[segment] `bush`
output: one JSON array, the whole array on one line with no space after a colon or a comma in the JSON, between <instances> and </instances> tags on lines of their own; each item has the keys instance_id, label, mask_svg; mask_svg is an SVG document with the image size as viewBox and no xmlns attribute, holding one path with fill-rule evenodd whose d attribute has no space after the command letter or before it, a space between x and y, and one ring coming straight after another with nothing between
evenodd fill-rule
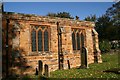
<instances>
[{"instance_id":1,"label":"bush","mask_svg":"<svg viewBox=\"0 0 120 80\"><path fill-rule=\"evenodd\" d=\"M99 45L100 45L100 49L102 53L105 53L110 51L111 47L111 44L110 46L109 41L105 40L106 41L101 41Z\"/></svg>"}]
</instances>

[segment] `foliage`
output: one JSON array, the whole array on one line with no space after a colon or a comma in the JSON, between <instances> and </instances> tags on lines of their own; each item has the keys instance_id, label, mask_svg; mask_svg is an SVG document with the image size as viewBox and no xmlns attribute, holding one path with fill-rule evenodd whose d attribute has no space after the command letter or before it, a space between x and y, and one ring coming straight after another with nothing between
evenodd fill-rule
<instances>
[{"instance_id":1,"label":"foliage","mask_svg":"<svg viewBox=\"0 0 120 80\"><path fill-rule=\"evenodd\" d=\"M101 41L103 41L101 40L106 39L110 41L115 40L120 40L120 34L119 36L120 28L120 2L118 2L114 4L113 3L112 7L108 8L105 14L98 18L96 22L96 29L99 35L100 42Z\"/></svg>"},{"instance_id":2,"label":"foliage","mask_svg":"<svg viewBox=\"0 0 120 80\"><path fill-rule=\"evenodd\" d=\"M48 13L47 16L54 17L66 18L75 19L69 14L71 13L65 12L60 12L58 13Z\"/></svg>"},{"instance_id":3,"label":"foliage","mask_svg":"<svg viewBox=\"0 0 120 80\"><path fill-rule=\"evenodd\" d=\"M99 35L98 35L101 42L103 39L108 39L109 40L114 37L114 33L112 33L112 32L114 28L112 25L112 22L110 22L110 18L108 16L104 15L100 17L97 19L95 30L96 29ZM111 36L112 36L112 37L111 38Z\"/></svg>"},{"instance_id":4,"label":"foliage","mask_svg":"<svg viewBox=\"0 0 120 80\"><path fill-rule=\"evenodd\" d=\"M106 15L110 17L112 22L113 22L113 27L115 27L114 33L116 34L113 36L116 36L115 39L120 40L120 34L119 36L120 28L120 1L112 5L112 7L108 8L106 12Z\"/></svg>"},{"instance_id":5,"label":"foliage","mask_svg":"<svg viewBox=\"0 0 120 80\"><path fill-rule=\"evenodd\" d=\"M79 20L79 17L77 16L75 16L76 20Z\"/></svg>"},{"instance_id":6,"label":"foliage","mask_svg":"<svg viewBox=\"0 0 120 80\"><path fill-rule=\"evenodd\" d=\"M102 54L102 57L103 63L99 64L95 63L94 64L90 64L88 69L77 69L75 68L67 70L59 70L52 72L51 73L51 78L118 78L118 75L120 74L116 74L112 72L103 72L110 69L120 69L120 67L118 67L118 54L117 53L115 54L109 54L105 53L107 54Z\"/></svg>"},{"instance_id":7,"label":"foliage","mask_svg":"<svg viewBox=\"0 0 120 80\"><path fill-rule=\"evenodd\" d=\"M120 26L120 1L112 5L112 7L108 8L106 12L106 15L108 15L114 23L115 24L113 25Z\"/></svg>"},{"instance_id":8,"label":"foliage","mask_svg":"<svg viewBox=\"0 0 120 80\"><path fill-rule=\"evenodd\" d=\"M111 44L110 46L109 41L103 41L99 43L100 45L100 49L102 53L105 53L110 51L111 48Z\"/></svg>"},{"instance_id":9,"label":"foliage","mask_svg":"<svg viewBox=\"0 0 120 80\"><path fill-rule=\"evenodd\" d=\"M97 18L96 15L91 15L89 16L88 16L83 20L90 21L96 22Z\"/></svg>"},{"instance_id":10,"label":"foliage","mask_svg":"<svg viewBox=\"0 0 120 80\"><path fill-rule=\"evenodd\" d=\"M47 16L54 17L58 16L57 15L56 13L48 13Z\"/></svg>"}]
</instances>

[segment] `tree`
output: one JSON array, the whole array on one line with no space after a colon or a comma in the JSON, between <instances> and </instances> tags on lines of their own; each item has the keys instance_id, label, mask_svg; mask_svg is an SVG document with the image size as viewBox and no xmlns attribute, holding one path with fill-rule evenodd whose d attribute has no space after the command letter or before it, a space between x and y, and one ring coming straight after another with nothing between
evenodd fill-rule
<instances>
[{"instance_id":1,"label":"tree","mask_svg":"<svg viewBox=\"0 0 120 80\"><path fill-rule=\"evenodd\" d=\"M106 39L110 41L115 40L120 40L120 34L119 36L120 28L120 2L113 4L112 7L108 8L105 14L98 18L96 22L96 29L99 34L100 41L101 40Z\"/></svg>"},{"instance_id":2,"label":"tree","mask_svg":"<svg viewBox=\"0 0 120 80\"><path fill-rule=\"evenodd\" d=\"M48 13L47 16L54 17L58 16L57 15L56 13Z\"/></svg>"},{"instance_id":3,"label":"tree","mask_svg":"<svg viewBox=\"0 0 120 80\"><path fill-rule=\"evenodd\" d=\"M95 24L96 24L95 30L96 29L99 35L98 35L100 40L104 40L105 39L110 40L114 37L110 37L115 35L114 34L112 31L113 31L113 26L112 22L111 22L109 17L106 15L102 15L102 16L98 18Z\"/></svg>"},{"instance_id":4,"label":"tree","mask_svg":"<svg viewBox=\"0 0 120 80\"><path fill-rule=\"evenodd\" d=\"M96 19L96 15L89 15L91 16L88 16L83 20L90 21L96 22L97 18Z\"/></svg>"},{"instance_id":5,"label":"tree","mask_svg":"<svg viewBox=\"0 0 120 80\"><path fill-rule=\"evenodd\" d=\"M114 21L114 25L119 25L120 27L120 1L112 5L112 7L108 8L106 12L106 15L110 17L112 21L113 20Z\"/></svg>"},{"instance_id":6,"label":"tree","mask_svg":"<svg viewBox=\"0 0 120 80\"><path fill-rule=\"evenodd\" d=\"M115 35L113 36L116 36L115 39L120 40L120 34L119 36L120 28L120 1L112 5L112 7L108 8L106 12L106 15L110 17L112 22L113 22L113 27L115 27Z\"/></svg>"},{"instance_id":7,"label":"tree","mask_svg":"<svg viewBox=\"0 0 120 80\"><path fill-rule=\"evenodd\" d=\"M65 12L61 12L57 13L48 13L47 16L53 17L57 17L64 18L75 19L69 14L71 13Z\"/></svg>"},{"instance_id":8,"label":"tree","mask_svg":"<svg viewBox=\"0 0 120 80\"><path fill-rule=\"evenodd\" d=\"M77 16L75 16L76 20L79 20L79 17Z\"/></svg>"}]
</instances>

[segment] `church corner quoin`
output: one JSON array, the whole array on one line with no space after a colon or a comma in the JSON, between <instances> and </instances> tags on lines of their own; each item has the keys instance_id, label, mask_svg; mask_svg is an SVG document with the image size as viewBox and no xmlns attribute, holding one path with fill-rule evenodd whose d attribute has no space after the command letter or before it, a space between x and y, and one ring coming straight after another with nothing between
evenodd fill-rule
<instances>
[{"instance_id":1,"label":"church corner quoin","mask_svg":"<svg viewBox=\"0 0 120 80\"><path fill-rule=\"evenodd\" d=\"M75 67L84 66L86 66L86 62L88 64L96 62L101 63L102 63L101 57L101 53L99 49L98 38L98 34L95 30L94 28L95 24L93 22L76 20L72 19L62 18L43 16L41 16L26 14L15 13L9 12L4 12L3 15L2 24L3 28L2 32L3 40L3 57L7 58L6 57L7 54L8 56L8 65L6 65L6 60L3 60L3 72L6 72L6 66L10 67L9 68L9 74L35 74L36 68L37 70L39 66L38 64L40 60L43 64L43 70L46 63L49 67L49 72L54 71L60 69L61 63L62 65L62 69L67 69ZM8 51L6 51L6 41L8 41ZM8 30L8 34L5 33L7 33L6 31ZM58 23L60 24L58 26L57 22ZM6 38L7 36L8 35L8 38ZM85 50L82 49L84 48Z\"/></svg>"}]
</instances>

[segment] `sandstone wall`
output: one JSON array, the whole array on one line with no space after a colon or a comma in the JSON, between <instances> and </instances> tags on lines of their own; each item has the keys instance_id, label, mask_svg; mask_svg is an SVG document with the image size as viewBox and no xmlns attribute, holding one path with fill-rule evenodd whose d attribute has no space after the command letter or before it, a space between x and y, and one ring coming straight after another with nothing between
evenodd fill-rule
<instances>
[{"instance_id":1,"label":"sandstone wall","mask_svg":"<svg viewBox=\"0 0 120 80\"><path fill-rule=\"evenodd\" d=\"M93 44L92 31L91 29L86 29L86 46L88 50L88 63L94 63L94 55Z\"/></svg>"},{"instance_id":2,"label":"sandstone wall","mask_svg":"<svg viewBox=\"0 0 120 80\"><path fill-rule=\"evenodd\" d=\"M12 48L19 44L19 53L21 58L23 58L23 62L27 64L25 65L31 66L33 70L33 71L32 75L35 71L35 69L38 65L38 61L41 60L42 60L43 64L48 64L50 72L58 69L58 42L57 27L56 23L57 21L60 22L60 26L64 27L65 31L66 32L62 34L62 47L64 58L64 69L68 69L68 59L70 63L70 67L76 67L81 65L81 52L79 51L73 51L72 42L72 34L71 29L73 28L77 28L85 31L84 36L85 34L85 46L88 50L88 63L93 63L94 61L93 39L92 36L92 30L94 27L94 23L85 21L80 21L68 19L55 18L45 17L29 15L15 14L4 14L4 16L9 16L9 18L11 22L11 27L14 27L16 23L17 23L19 27L18 31L15 31L15 33L18 33L15 38L12 39L13 43ZM50 29L50 48L48 52L32 52L31 44L31 25L38 25L48 26Z\"/></svg>"}]
</instances>

